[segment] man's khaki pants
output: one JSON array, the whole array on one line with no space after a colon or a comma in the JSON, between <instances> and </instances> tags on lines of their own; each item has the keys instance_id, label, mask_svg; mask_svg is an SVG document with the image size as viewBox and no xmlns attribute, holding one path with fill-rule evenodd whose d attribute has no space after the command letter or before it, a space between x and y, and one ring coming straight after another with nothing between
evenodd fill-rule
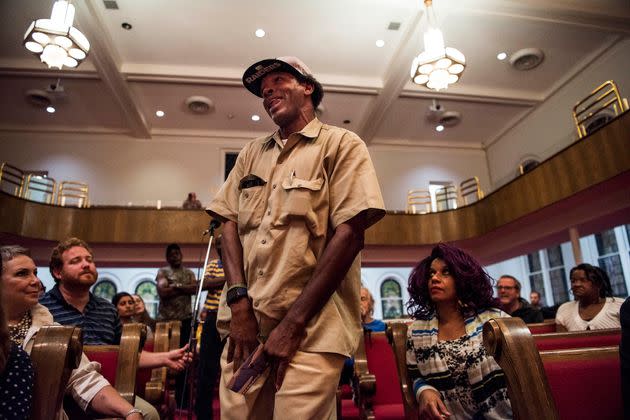
<instances>
[{"instance_id":1,"label":"man's khaki pants","mask_svg":"<svg viewBox=\"0 0 630 420\"><path fill-rule=\"evenodd\" d=\"M303 420L312 419L317 420L336 419L336 391L339 381L342 368L346 357L336 353L313 353L298 351L289 365L281 387L276 393L275 388L275 375L271 375L269 369L257 379L244 396L228 389L227 385L233 374L233 363L227 363L227 351L229 346L225 345L221 360L222 373L220 384L220 402L221 418L238 420L251 419Z\"/></svg>"}]
</instances>

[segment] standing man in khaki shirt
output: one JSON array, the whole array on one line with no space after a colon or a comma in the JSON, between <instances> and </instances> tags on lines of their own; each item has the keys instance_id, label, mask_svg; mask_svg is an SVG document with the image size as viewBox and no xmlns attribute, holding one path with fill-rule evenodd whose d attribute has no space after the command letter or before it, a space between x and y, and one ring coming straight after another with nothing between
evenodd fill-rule
<instances>
[{"instance_id":1,"label":"standing man in khaki shirt","mask_svg":"<svg viewBox=\"0 0 630 420\"><path fill-rule=\"evenodd\" d=\"M222 374L220 392L222 417L230 419L255 418L301 418L324 419L335 418L335 392L345 358L354 352L361 336L360 299L360 251L363 247L364 231L384 216L384 206L374 169L364 142L355 134L347 130L321 123L314 115L323 95L323 89L303 62L293 56L259 61L244 72L243 83L248 90L263 99L263 106L279 129L272 135L252 140L240 153L232 173L206 211L223 222L223 260L227 283L222 295L217 324L222 335L229 338L222 356ZM264 343L264 353L272 365L243 396L226 388L235 371L260 342Z\"/></svg>"}]
</instances>

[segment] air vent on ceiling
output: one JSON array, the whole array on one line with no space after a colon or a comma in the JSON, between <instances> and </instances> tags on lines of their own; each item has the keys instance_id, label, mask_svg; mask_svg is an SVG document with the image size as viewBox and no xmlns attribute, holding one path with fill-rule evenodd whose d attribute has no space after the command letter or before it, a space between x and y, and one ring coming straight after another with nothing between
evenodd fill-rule
<instances>
[{"instance_id":1,"label":"air vent on ceiling","mask_svg":"<svg viewBox=\"0 0 630 420\"><path fill-rule=\"evenodd\" d=\"M214 111L215 107L213 102L209 98L202 96L192 96L187 98L185 102L187 107L192 113L197 114L206 114Z\"/></svg>"},{"instance_id":2,"label":"air vent on ceiling","mask_svg":"<svg viewBox=\"0 0 630 420\"><path fill-rule=\"evenodd\" d=\"M32 89L25 92L25 97L28 103L36 107L41 108L45 108L52 105L54 101L53 96L49 93L43 90L39 89Z\"/></svg>"},{"instance_id":3,"label":"air vent on ceiling","mask_svg":"<svg viewBox=\"0 0 630 420\"><path fill-rule=\"evenodd\" d=\"M106 9L115 10L119 9L119 8L116 1L114 0L103 0L104 5Z\"/></svg>"},{"instance_id":4,"label":"air vent on ceiling","mask_svg":"<svg viewBox=\"0 0 630 420\"><path fill-rule=\"evenodd\" d=\"M510 65L516 69L522 71L534 69L536 67L541 64L544 59L544 55L543 51L537 48L526 48L518 51L514 53L510 56Z\"/></svg>"},{"instance_id":5,"label":"air vent on ceiling","mask_svg":"<svg viewBox=\"0 0 630 420\"><path fill-rule=\"evenodd\" d=\"M439 119L438 122L442 125L446 127L452 127L460 123L461 121L461 113L456 111L445 111Z\"/></svg>"},{"instance_id":6,"label":"air vent on ceiling","mask_svg":"<svg viewBox=\"0 0 630 420\"><path fill-rule=\"evenodd\" d=\"M400 29L401 23L399 22L390 22L387 29L390 30L397 31Z\"/></svg>"}]
</instances>

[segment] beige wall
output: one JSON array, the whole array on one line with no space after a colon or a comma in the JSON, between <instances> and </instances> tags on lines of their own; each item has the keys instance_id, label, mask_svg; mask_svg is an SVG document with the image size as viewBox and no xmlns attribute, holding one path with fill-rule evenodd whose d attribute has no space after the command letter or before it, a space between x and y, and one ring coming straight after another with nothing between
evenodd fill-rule
<instances>
[{"instance_id":1,"label":"beige wall","mask_svg":"<svg viewBox=\"0 0 630 420\"><path fill-rule=\"evenodd\" d=\"M536 155L544 160L573 142L577 136L572 120L572 107L592 90L607 80L612 79L617 83L622 95L626 98L630 97L630 39L618 43L560 89L499 140L487 148L489 170L494 190L514 178L521 159L526 155Z\"/></svg>"}]
</instances>

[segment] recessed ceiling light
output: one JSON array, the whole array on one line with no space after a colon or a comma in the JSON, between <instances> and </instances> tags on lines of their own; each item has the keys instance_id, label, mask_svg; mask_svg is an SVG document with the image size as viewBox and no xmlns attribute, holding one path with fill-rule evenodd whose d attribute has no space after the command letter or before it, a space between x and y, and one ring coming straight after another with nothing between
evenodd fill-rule
<instances>
[{"instance_id":1,"label":"recessed ceiling light","mask_svg":"<svg viewBox=\"0 0 630 420\"><path fill-rule=\"evenodd\" d=\"M57 110L52 106L48 106L46 109L47 112L49 113L53 113Z\"/></svg>"},{"instance_id":2,"label":"recessed ceiling light","mask_svg":"<svg viewBox=\"0 0 630 420\"><path fill-rule=\"evenodd\" d=\"M503 52L501 52L497 54L497 59L501 61L507 58L507 53Z\"/></svg>"},{"instance_id":3,"label":"recessed ceiling light","mask_svg":"<svg viewBox=\"0 0 630 420\"><path fill-rule=\"evenodd\" d=\"M378 39L380 40L377 40L375 44L376 44L376 46L380 48L384 46L385 44L384 40Z\"/></svg>"},{"instance_id":4,"label":"recessed ceiling light","mask_svg":"<svg viewBox=\"0 0 630 420\"><path fill-rule=\"evenodd\" d=\"M161 118L162 117L165 115L165 112L161 110L157 110L156 112L156 116Z\"/></svg>"},{"instance_id":5,"label":"recessed ceiling light","mask_svg":"<svg viewBox=\"0 0 630 420\"><path fill-rule=\"evenodd\" d=\"M260 116L255 114L251 116L252 121L258 121L260 120Z\"/></svg>"},{"instance_id":6,"label":"recessed ceiling light","mask_svg":"<svg viewBox=\"0 0 630 420\"><path fill-rule=\"evenodd\" d=\"M130 30L132 29L132 25L126 22L125 22L121 24L121 27L126 30Z\"/></svg>"},{"instance_id":7,"label":"recessed ceiling light","mask_svg":"<svg viewBox=\"0 0 630 420\"><path fill-rule=\"evenodd\" d=\"M261 38L265 36L266 34L266 32L262 29L257 29L255 32L256 37Z\"/></svg>"},{"instance_id":8,"label":"recessed ceiling light","mask_svg":"<svg viewBox=\"0 0 630 420\"><path fill-rule=\"evenodd\" d=\"M443 131L445 127L442 125L437 125L435 128L436 131L441 132Z\"/></svg>"}]
</instances>

